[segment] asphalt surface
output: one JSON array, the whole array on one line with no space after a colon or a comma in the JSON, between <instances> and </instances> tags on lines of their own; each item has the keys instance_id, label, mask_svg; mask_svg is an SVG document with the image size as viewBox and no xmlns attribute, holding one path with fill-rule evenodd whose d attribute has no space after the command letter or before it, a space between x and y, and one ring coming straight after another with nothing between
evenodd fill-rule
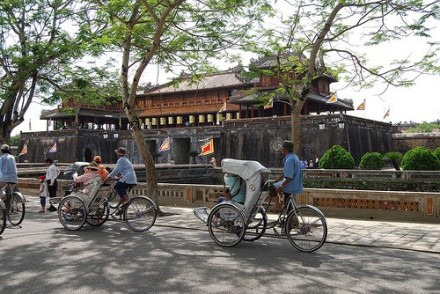
<instances>
[{"instance_id":1,"label":"asphalt surface","mask_svg":"<svg viewBox=\"0 0 440 294\"><path fill-rule=\"evenodd\" d=\"M402 222L371 221L361 220L327 218L328 234L326 242L328 243L361 246L401 249L434 253L440 253L440 224L433 224ZM162 206L161 211L170 213L170 215L165 217L159 217L154 226L166 226L185 229L207 231L207 225L195 216L192 208ZM27 201L26 208L26 213L37 213L39 210L39 198L34 196L26 196ZM56 213L46 212L46 214L53 214L53 221L58 222ZM274 218L277 216L269 214L269 218ZM267 237L273 237L269 230Z\"/></svg>"}]
</instances>

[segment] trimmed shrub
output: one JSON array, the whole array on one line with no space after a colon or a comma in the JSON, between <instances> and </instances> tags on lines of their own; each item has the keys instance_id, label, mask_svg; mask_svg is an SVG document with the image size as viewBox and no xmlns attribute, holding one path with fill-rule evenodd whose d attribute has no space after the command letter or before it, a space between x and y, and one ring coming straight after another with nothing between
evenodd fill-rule
<instances>
[{"instance_id":1,"label":"trimmed shrub","mask_svg":"<svg viewBox=\"0 0 440 294\"><path fill-rule=\"evenodd\" d=\"M440 161L440 147L437 148L433 151L433 153Z\"/></svg>"},{"instance_id":2,"label":"trimmed shrub","mask_svg":"<svg viewBox=\"0 0 440 294\"><path fill-rule=\"evenodd\" d=\"M331 149L327 150L322 157L319 162L319 168L326 169L353 169L355 165L355 162L351 154L342 147L338 145L334 145Z\"/></svg>"},{"instance_id":3,"label":"trimmed shrub","mask_svg":"<svg viewBox=\"0 0 440 294\"><path fill-rule=\"evenodd\" d=\"M360 163L360 168L362 169L375 170L381 170L384 165L383 155L377 152L366 152L362 157Z\"/></svg>"},{"instance_id":4,"label":"trimmed shrub","mask_svg":"<svg viewBox=\"0 0 440 294\"><path fill-rule=\"evenodd\" d=\"M424 147L416 147L408 151L407 151L403 157L401 164L403 170L440 170L440 160L429 150Z\"/></svg>"},{"instance_id":5,"label":"trimmed shrub","mask_svg":"<svg viewBox=\"0 0 440 294\"><path fill-rule=\"evenodd\" d=\"M396 151L392 151L384 154L384 158L385 160L389 160L393 161L394 160L398 163L400 163L403 157L402 153Z\"/></svg>"},{"instance_id":6,"label":"trimmed shrub","mask_svg":"<svg viewBox=\"0 0 440 294\"><path fill-rule=\"evenodd\" d=\"M402 160L403 156L402 153L396 151L393 151L385 153L384 158L385 161L388 161L387 160L391 162L393 166L396 170L400 170L400 164Z\"/></svg>"}]
</instances>

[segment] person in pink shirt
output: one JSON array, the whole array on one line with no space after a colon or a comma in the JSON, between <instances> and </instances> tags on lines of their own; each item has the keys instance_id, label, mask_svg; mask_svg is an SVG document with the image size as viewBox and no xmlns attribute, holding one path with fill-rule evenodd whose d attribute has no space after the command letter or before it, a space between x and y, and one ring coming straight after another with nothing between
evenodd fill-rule
<instances>
[{"instance_id":1,"label":"person in pink shirt","mask_svg":"<svg viewBox=\"0 0 440 294\"><path fill-rule=\"evenodd\" d=\"M83 175L79 176L74 176L73 180L75 184L82 184L83 188L83 193L88 195L90 191L90 187L93 181L98 175L98 171L99 167L97 163L93 161L86 167L85 168L85 172Z\"/></svg>"}]
</instances>

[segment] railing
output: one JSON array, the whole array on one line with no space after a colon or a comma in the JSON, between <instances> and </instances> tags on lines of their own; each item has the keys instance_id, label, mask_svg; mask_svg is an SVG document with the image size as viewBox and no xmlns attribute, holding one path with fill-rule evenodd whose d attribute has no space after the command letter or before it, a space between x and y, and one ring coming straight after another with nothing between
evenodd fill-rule
<instances>
[{"instance_id":1,"label":"railing","mask_svg":"<svg viewBox=\"0 0 440 294\"><path fill-rule=\"evenodd\" d=\"M370 179L379 178L384 179L388 178L393 179L400 179L406 181L412 179L440 179L440 171L417 171L413 170L409 171L397 170L357 170L335 169L304 169L303 172L303 178L343 178Z\"/></svg>"},{"instance_id":2,"label":"railing","mask_svg":"<svg viewBox=\"0 0 440 294\"><path fill-rule=\"evenodd\" d=\"M440 192L413 192L379 191L332 189L316 189L306 188L300 198L300 202L304 204L311 204L321 209L326 216L340 218L390 220L403 221L426 222L436 223L440 221ZM200 207L214 207L219 196L223 194L224 185L167 184L158 183L159 195L159 204L165 206ZM26 195L36 195L39 185L36 179L20 178L19 183L20 190ZM140 183L132 190L135 195L148 195L146 183ZM63 190L67 185L66 181L60 180L58 195L64 195Z\"/></svg>"}]
</instances>

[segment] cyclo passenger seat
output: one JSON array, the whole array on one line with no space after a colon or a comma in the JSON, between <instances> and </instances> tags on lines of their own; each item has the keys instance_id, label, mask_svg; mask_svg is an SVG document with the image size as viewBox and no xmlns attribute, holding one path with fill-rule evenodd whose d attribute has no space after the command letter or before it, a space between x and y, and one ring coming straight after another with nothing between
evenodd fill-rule
<instances>
[{"instance_id":1,"label":"cyclo passenger seat","mask_svg":"<svg viewBox=\"0 0 440 294\"><path fill-rule=\"evenodd\" d=\"M91 199L90 207L98 207L105 199L106 198L102 195L99 195L98 191L99 192L101 188L101 187L104 183L104 181L100 178L102 177L97 176L92 182L90 185L90 190L88 195L89 199Z\"/></svg>"}]
</instances>

